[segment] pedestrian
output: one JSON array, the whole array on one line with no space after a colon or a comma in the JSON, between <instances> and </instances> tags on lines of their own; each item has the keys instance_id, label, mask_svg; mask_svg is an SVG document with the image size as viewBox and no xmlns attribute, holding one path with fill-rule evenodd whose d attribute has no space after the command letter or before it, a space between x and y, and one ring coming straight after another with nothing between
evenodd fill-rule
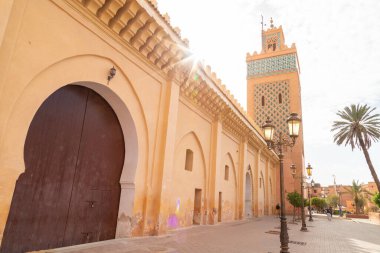
<instances>
[{"instance_id":1,"label":"pedestrian","mask_svg":"<svg viewBox=\"0 0 380 253\"><path fill-rule=\"evenodd\" d=\"M278 213L279 218L280 216L280 207L281 209L279 202L276 206L276 209Z\"/></svg>"},{"instance_id":2,"label":"pedestrian","mask_svg":"<svg viewBox=\"0 0 380 253\"><path fill-rule=\"evenodd\" d=\"M326 209L326 212L328 220L331 221L332 214L332 210L330 207Z\"/></svg>"}]
</instances>

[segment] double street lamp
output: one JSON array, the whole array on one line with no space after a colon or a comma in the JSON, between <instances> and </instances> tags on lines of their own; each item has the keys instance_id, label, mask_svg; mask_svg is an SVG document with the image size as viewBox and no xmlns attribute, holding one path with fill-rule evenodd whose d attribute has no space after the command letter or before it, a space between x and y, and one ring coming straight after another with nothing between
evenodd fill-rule
<instances>
[{"instance_id":1,"label":"double street lamp","mask_svg":"<svg viewBox=\"0 0 380 253\"><path fill-rule=\"evenodd\" d=\"M285 212L285 202L284 183L283 160L284 156L283 152L283 148L287 146L292 147L294 146L297 136L298 138L300 128L301 120L296 113L292 113L287 120L288 127L289 131L289 135L290 139L285 137L280 131L278 140L274 140L275 127L269 118L267 119L266 123L262 126L264 134L264 138L267 143L268 149L275 151L279 158L280 164L280 200L281 202L280 209L281 230L280 235L281 249L280 253L288 253L288 246L289 238L287 228L287 224Z\"/></svg>"},{"instance_id":2,"label":"double street lamp","mask_svg":"<svg viewBox=\"0 0 380 253\"><path fill-rule=\"evenodd\" d=\"M303 170L301 170L301 174L298 178L296 175L296 167L293 163L291 166L292 174L293 178L296 179L300 179L301 191L301 216L302 222L301 231L305 232L307 231L305 219L304 200L304 193L303 195L304 190L303 181L312 175L312 169L309 163L308 167L306 169L308 177L304 176L303 175Z\"/></svg>"}]
</instances>

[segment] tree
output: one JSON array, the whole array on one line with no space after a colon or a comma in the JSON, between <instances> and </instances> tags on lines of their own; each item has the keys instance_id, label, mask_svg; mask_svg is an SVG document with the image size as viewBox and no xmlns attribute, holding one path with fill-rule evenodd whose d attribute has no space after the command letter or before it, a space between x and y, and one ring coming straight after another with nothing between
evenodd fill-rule
<instances>
[{"instance_id":1,"label":"tree","mask_svg":"<svg viewBox=\"0 0 380 253\"><path fill-rule=\"evenodd\" d=\"M326 199L315 197L314 196L311 200L313 206L315 206L318 211L320 212L324 211L323 210L327 205L326 201L324 200Z\"/></svg>"},{"instance_id":2,"label":"tree","mask_svg":"<svg viewBox=\"0 0 380 253\"><path fill-rule=\"evenodd\" d=\"M339 197L335 195L331 195L327 197L326 201L327 205L328 205L334 208L337 207L338 203L339 205Z\"/></svg>"},{"instance_id":3,"label":"tree","mask_svg":"<svg viewBox=\"0 0 380 253\"><path fill-rule=\"evenodd\" d=\"M380 208L380 193L379 192L377 193L372 197L372 201Z\"/></svg>"},{"instance_id":4,"label":"tree","mask_svg":"<svg viewBox=\"0 0 380 253\"><path fill-rule=\"evenodd\" d=\"M293 206L293 221L294 223L295 219L296 208L301 207L302 203L302 196L297 192L295 191L287 194L287 199L292 206Z\"/></svg>"},{"instance_id":5,"label":"tree","mask_svg":"<svg viewBox=\"0 0 380 253\"><path fill-rule=\"evenodd\" d=\"M353 151L356 146L363 151L367 163L373 178L377 186L379 193L380 191L380 182L373 165L368 152L372 141L377 142L380 138L380 114L371 114L377 108L372 108L367 105L353 104L349 107L345 107L343 111L338 111L337 115L342 119L334 122L331 131L337 131L334 135L334 141L338 145L345 144L345 146L350 145Z\"/></svg>"},{"instance_id":6,"label":"tree","mask_svg":"<svg viewBox=\"0 0 380 253\"><path fill-rule=\"evenodd\" d=\"M345 187L345 188L352 196L353 200L355 204L356 209L356 213L359 213L362 208L364 207L365 203L365 198L364 193L366 193L372 195L371 193L362 188L362 184L359 184L359 182L357 179L356 183L354 179L352 182L352 185L349 187Z\"/></svg>"}]
</instances>

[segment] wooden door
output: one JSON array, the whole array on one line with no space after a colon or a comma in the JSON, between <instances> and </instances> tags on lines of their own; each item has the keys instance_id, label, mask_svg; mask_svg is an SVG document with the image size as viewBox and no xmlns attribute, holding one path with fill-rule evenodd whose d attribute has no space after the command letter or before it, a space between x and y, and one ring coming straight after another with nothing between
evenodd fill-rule
<instances>
[{"instance_id":1,"label":"wooden door","mask_svg":"<svg viewBox=\"0 0 380 253\"><path fill-rule=\"evenodd\" d=\"M33 119L28 132L24 149L25 164L26 170L17 181L7 222L2 243L1 252L21 252L59 247L114 238L115 234L120 191L119 181L124 159L124 140L119 122L113 110L101 96L88 88L72 85L68 85L53 93L41 106Z\"/></svg>"},{"instance_id":2,"label":"wooden door","mask_svg":"<svg viewBox=\"0 0 380 253\"><path fill-rule=\"evenodd\" d=\"M194 204L193 220L193 224L198 225L201 223L201 194L202 190L200 189L195 189Z\"/></svg>"}]
</instances>

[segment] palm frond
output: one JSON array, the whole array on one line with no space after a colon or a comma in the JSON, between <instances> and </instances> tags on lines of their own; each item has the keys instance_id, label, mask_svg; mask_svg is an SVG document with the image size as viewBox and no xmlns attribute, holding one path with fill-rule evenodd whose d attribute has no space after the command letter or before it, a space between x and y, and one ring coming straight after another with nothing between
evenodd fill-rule
<instances>
[{"instance_id":1,"label":"palm frond","mask_svg":"<svg viewBox=\"0 0 380 253\"><path fill-rule=\"evenodd\" d=\"M343 108L343 110L338 111L337 114L340 119L333 122L331 131L336 133L333 135L334 141L338 145L344 144L345 146L349 145L353 150L356 146L361 150L361 146L359 140L361 138L363 139L364 145L367 149L371 146L372 142L376 142L380 140L380 114L374 113L376 107L372 108L366 104L362 105L358 104L352 104Z\"/></svg>"}]
</instances>

